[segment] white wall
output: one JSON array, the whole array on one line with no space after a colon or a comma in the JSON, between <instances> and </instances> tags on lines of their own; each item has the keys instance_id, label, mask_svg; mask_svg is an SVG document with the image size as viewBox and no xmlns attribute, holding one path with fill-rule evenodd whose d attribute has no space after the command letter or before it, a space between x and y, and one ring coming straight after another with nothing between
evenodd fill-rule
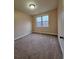
<instances>
[{"instance_id":1,"label":"white wall","mask_svg":"<svg viewBox=\"0 0 79 59\"><path fill-rule=\"evenodd\" d=\"M59 38L61 37L60 36L64 37L64 0L59 0L58 7L58 37L59 41L62 51L63 53L64 51L64 40Z\"/></svg>"},{"instance_id":2,"label":"white wall","mask_svg":"<svg viewBox=\"0 0 79 59\"><path fill-rule=\"evenodd\" d=\"M31 23L32 25L31 20L31 16L28 15L20 11L16 10L14 12L14 38L15 40L26 35L30 34L32 31L32 26Z\"/></svg>"},{"instance_id":3,"label":"white wall","mask_svg":"<svg viewBox=\"0 0 79 59\"><path fill-rule=\"evenodd\" d=\"M55 9L50 11L40 14L34 16L32 23L32 31L34 32L47 34L57 35L58 33L58 26L57 22L58 24L57 20L58 22L57 17L57 8ZM48 27L39 27L41 28L36 27L36 19L34 19L38 16L45 16L43 15L48 15L49 17L49 22Z\"/></svg>"}]
</instances>

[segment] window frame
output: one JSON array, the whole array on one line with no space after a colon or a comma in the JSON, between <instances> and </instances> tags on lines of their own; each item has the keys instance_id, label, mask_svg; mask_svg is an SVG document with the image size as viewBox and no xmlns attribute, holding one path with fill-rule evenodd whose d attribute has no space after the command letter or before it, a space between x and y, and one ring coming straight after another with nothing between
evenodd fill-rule
<instances>
[{"instance_id":1,"label":"window frame","mask_svg":"<svg viewBox=\"0 0 79 59\"><path fill-rule=\"evenodd\" d=\"M40 28L41 27L45 27L45 28L49 26L49 15L40 15L42 16L38 16L35 18L40 17L41 17L41 26L37 26L37 22L38 23L36 18L36 27ZM48 21L43 21L43 16L48 16ZM48 26L43 26L43 22L48 22Z\"/></svg>"}]
</instances>

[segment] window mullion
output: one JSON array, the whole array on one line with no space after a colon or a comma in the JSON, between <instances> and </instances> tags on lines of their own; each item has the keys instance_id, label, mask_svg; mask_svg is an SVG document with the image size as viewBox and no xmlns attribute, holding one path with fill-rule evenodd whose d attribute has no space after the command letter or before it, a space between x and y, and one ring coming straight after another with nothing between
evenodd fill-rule
<instances>
[{"instance_id":1,"label":"window mullion","mask_svg":"<svg viewBox=\"0 0 79 59\"><path fill-rule=\"evenodd\" d=\"M43 28L43 18L42 17L44 16L41 16L41 24Z\"/></svg>"}]
</instances>

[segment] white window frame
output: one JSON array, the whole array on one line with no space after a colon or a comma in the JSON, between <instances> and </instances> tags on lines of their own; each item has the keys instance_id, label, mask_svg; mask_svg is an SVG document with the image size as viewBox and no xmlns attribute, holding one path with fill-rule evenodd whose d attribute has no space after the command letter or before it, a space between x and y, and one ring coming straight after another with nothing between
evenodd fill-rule
<instances>
[{"instance_id":1,"label":"white window frame","mask_svg":"<svg viewBox=\"0 0 79 59\"><path fill-rule=\"evenodd\" d=\"M35 18L40 17L41 17L41 26L40 27L48 27L49 25L49 16L47 15L42 15L42 16L38 16ZM44 22L42 18L43 18L43 16L48 16L48 20L47 23L48 21L48 26L43 26L43 22ZM37 18L36 21L36 27L38 27L40 26L37 26Z\"/></svg>"}]
</instances>

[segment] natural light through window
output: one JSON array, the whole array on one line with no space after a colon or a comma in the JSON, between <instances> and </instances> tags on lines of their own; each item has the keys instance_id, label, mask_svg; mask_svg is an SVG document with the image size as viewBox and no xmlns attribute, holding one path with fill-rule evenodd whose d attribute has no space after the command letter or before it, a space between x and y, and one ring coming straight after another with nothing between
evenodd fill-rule
<instances>
[{"instance_id":1,"label":"natural light through window","mask_svg":"<svg viewBox=\"0 0 79 59\"><path fill-rule=\"evenodd\" d=\"M48 15L44 16L42 16L36 17L36 27L48 27Z\"/></svg>"}]
</instances>

